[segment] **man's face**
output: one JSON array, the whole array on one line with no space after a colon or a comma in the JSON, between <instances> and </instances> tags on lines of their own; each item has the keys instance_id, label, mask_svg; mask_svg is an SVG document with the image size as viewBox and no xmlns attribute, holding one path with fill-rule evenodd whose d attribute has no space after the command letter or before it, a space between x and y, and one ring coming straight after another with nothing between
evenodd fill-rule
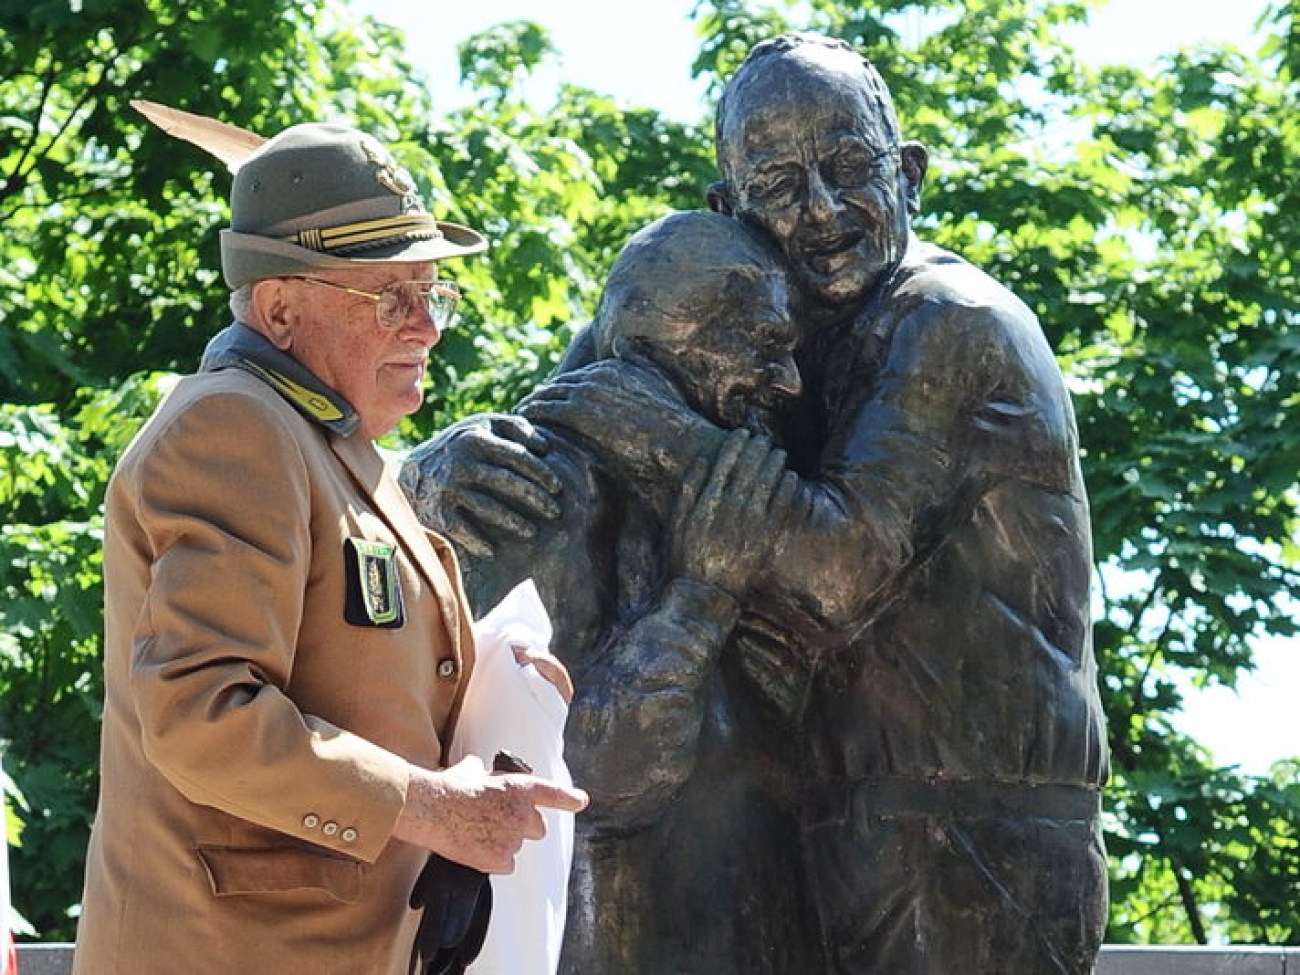
<instances>
[{"instance_id":1,"label":"man's face","mask_svg":"<svg viewBox=\"0 0 1300 975\"><path fill-rule=\"evenodd\" d=\"M440 338L440 331L424 307L414 306L399 327L387 329L377 321L375 302L365 297L295 279L279 279L274 282L282 287L290 338L288 353L356 408L361 420L360 431L370 439L391 431L402 417L416 411L423 403L423 384L430 351ZM364 269L316 272L311 276L363 291L378 292L388 284L402 280L426 280L436 278L436 265L430 262L407 265L396 264Z\"/></svg>"},{"instance_id":2,"label":"man's face","mask_svg":"<svg viewBox=\"0 0 1300 975\"><path fill-rule=\"evenodd\" d=\"M788 56L758 68L738 93L721 133L724 168L733 185L735 215L767 231L786 255L802 295L830 309L859 304L883 275L901 259L908 237L907 198L912 187L902 168L898 144L878 107L869 98L861 68L847 56L824 57L815 53Z\"/></svg>"},{"instance_id":3,"label":"man's face","mask_svg":"<svg viewBox=\"0 0 1300 975\"><path fill-rule=\"evenodd\" d=\"M802 380L793 356L799 334L788 310L788 291L783 276L768 273L730 280L726 300L717 302L712 316L698 324L660 360L674 375L689 406L703 416L726 428L745 428L769 435L778 428L777 419L802 392Z\"/></svg>"}]
</instances>

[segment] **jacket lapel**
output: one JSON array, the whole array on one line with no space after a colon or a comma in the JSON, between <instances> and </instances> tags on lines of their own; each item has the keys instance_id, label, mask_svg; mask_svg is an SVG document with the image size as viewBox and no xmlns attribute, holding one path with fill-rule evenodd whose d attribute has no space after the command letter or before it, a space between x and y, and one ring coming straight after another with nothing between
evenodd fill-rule
<instances>
[{"instance_id":1,"label":"jacket lapel","mask_svg":"<svg viewBox=\"0 0 1300 975\"><path fill-rule=\"evenodd\" d=\"M334 453L349 471L361 489L373 502L376 513L386 523L435 594L458 657L463 655L462 636L469 621L462 619L463 614L447 569L435 550L433 541L418 520L395 479L372 443L361 435L344 437L329 433L328 438Z\"/></svg>"},{"instance_id":2,"label":"jacket lapel","mask_svg":"<svg viewBox=\"0 0 1300 975\"><path fill-rule=\"evenodd\" d=\"M236 322L213 339L205 352L200 371L240 368L260 378L323 430L334 454L339 458L430 587L438 601L455 654L468 667L473 658L473 639L470 619L462 593L454 554L448 545L424 530L372 441L356 432L360 417L350 404L303 366L243 323Z\"/></svg>"}]
</instances>

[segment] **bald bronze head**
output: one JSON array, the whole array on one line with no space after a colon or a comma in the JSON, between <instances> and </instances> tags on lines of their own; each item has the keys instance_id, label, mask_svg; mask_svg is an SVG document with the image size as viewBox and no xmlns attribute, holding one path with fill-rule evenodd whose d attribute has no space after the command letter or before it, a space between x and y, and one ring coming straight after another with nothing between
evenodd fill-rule
<instances>
[{"instance_id":1,"label":"bald bronze head","mask_svg":"<svg viewBox=\"0 0 1300 975\"><path fill-rule=\"evenodd\" d=\"M716 116L717 157L722 180L710 197L714 206L765 232L785 255L796 286L807 301L831 309L857 306L901 259L908 240L910 214L916 212L927 156L918 143L902 143L891 96L875 68L843 42L810 34L788 34L757 45L726 86Z\"/></svg>"},{"instance_id":2,"label":"bald bronze head","mask_svg":"<svg viewBox=\"0 0 1300 975\"><path fill-rule=\"evenodd\" d=\"M705 210L674 213L645 227L630 239L610 271L593 328L598 355L651 362L673 380L691 408L720 425L770 431L774 414L800 394L801 382L793 357L797 334L788 306L788 288L776 254L764 240L733 219Z\"/></svg>"}]
</instances>

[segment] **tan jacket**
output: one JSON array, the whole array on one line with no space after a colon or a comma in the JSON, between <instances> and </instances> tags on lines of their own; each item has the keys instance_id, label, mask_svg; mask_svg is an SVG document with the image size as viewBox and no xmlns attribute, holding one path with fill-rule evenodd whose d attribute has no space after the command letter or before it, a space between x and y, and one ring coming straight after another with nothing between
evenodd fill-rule
<instances>
[{"instance_id":1,"label":"tan jacket","mask_svg":"<svg viewBox=\"0 0 1300 975\"><path fill-rule=\"evenodd\" d=\"M421 528L372 444L358 435L344 438L308 420L262 381L240 370L184 378L127 450L108 489L105 546L106 636L101 798L92 836L74 972L80 975L170 973L404 973L417 919L406 900L426 853L389 838L408 786L406 762L438 767L474 660L470 620L450 546Z\"/></svg>"}]
</instances>

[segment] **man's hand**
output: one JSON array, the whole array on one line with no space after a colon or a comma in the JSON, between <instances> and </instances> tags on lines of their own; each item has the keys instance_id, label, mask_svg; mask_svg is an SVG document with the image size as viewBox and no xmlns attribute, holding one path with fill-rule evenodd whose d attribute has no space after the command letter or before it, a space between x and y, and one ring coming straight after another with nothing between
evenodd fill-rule
<instances>
[{"instance_id":1,"label":"man's hand","mask_svg":"<svg viewBox=\"0 0 1300 975\"><path fill-rule=\"evenodd\" d=\"M533 422L566 430L576 436L598 455L605 467L623 476L650 478L680 477L684 467L681 458L712 451L721 438L721 431L687 406L677 391L656 369L622 360L604 360L552 379L520 403L518 411Z\"/></svg>"},{"instance_id":2,"label":"man's hand","mask_svg":"<svg viewBox=\"0 0 1300 975\"><path fill-rule=\"evenodd\" d=\"M529 645L511 643L510 648L515 660L521 667L532 664L543 677L554 686L565 702L571 703L575 690L572 678L566 666L547 649L539 649Z\"/></svg>"},{"instance_id":3,"label":"man's hand","mask_svg":"<svg viewBox=\"0 0 1300 975\"><path fill-rule=\"evenodd\" d=\"M547 833L540 808L553 808L577 813L588 805L587 793L532 775L490 774L479 759L471 755L450 768L434 771L412 766L406 801L393 832L394 838L416 845L483 872L502 874L513 872L515 857L525 839L540 839Z\"/></svg>"},{"instance_id":4,"label":"man's hand","mask_svg":"<svg viewBox=\"0 0 1300 975\"><path fill-rule=\"evenodd\" d=\"M689 472L674 514L671 532L671 563L675 574L713 584L739 600L745 596L755 575L768 563L788 520L797 483L795 475L785 470L785 452L772 446L765 438L751 436L746 430L729 432L711 466L698 459Z\"/></svg>"},{"instance_id":5,"label":"man's hand","mask_svg":"<svg viewBox=\"0 0 1300 975\"><path fill-rule=\"evenodd\" d=\"M540 523L559 517L560 482L544 461L548 448L547 440L524 418L507 414L493 414L464 420L414 450L404 465L399 479L422 523L452 540L463 552L478 558L491 558L495 546L505 541L533 538Z\"/></svg>"}]
</instances>

